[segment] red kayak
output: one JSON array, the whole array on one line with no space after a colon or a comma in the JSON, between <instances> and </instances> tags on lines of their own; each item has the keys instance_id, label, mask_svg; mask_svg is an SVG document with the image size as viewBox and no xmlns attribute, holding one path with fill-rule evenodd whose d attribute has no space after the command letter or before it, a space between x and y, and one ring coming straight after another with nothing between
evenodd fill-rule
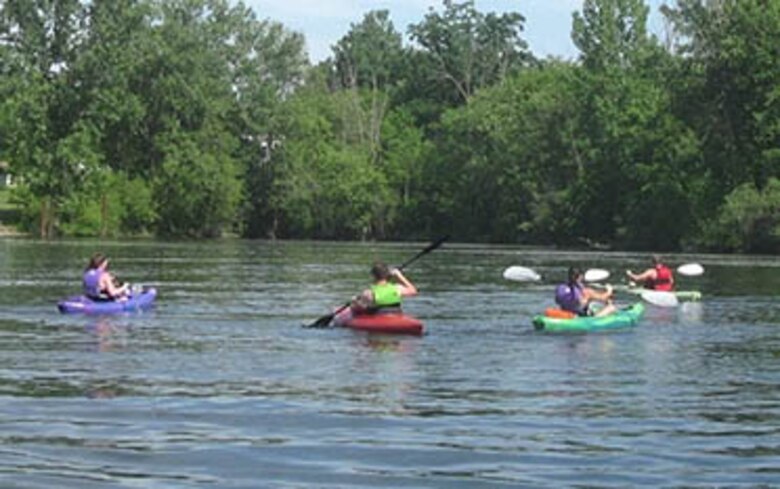
<instances>
[{"instance_id":1,"label":"red kayak","mask_svg":"<svg viewBox=\"0 0 780 489\"><path fill-rule=\"evenodd\" d=\"M400 312L391 312L372 314L353 314L351 310L348 308L336 316L334 323L338 326L346 327L351 329L368 332L390 334L422 335L424 327L422 322L412 316L406 315Z\"/></svg>"}]
</instances>

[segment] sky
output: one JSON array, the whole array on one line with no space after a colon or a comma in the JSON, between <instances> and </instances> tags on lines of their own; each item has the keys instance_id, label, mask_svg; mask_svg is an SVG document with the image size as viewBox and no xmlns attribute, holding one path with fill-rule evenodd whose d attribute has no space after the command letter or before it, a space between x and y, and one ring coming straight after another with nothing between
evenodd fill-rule
<instances>
[{"instance_id":1,"label":"sky","mask_svg":"<svg viewBox=\"0 0 780 489\"><path fill-rule=\"evenodd\" d=\"M310 59L316 63L331 55L330 47L348 32L350 25L361 21L365 13L371 10L387 9L397 31L404 33L407 42L406 30L409 24L420 22L431 7L441 12L442 0L244 0L245 4L252 7L259 19L269 18L282 23L289 29L301 32L305 35ZM572 12L582 7L582 0L476 0L476 8L483 12L519 11L526 19L524 36L534 54L540 57L555 56L566 58L576 58L577 51L570 38ZM658 34L662 33L662 23L656 11L663 0L645 0L651 7L650 31Z\"/></svg>"}]
</instances>

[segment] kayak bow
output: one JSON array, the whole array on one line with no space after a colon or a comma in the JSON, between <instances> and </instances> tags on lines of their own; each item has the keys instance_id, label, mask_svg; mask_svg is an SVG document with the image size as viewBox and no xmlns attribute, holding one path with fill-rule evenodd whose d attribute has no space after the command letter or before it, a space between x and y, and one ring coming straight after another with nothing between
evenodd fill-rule
<instances>
[{"instance_id":1,"label":"kayak bow","mask_svg":"<svg viewBox=\"0 0 780 489\"><path fill-rule=\"evenodd\" d=\"M635 326L641 318L645 309L644 305L640 301L626 308L621 309L610 315L601 317L585 316L579 316L571 319L551 317L544 315L538 315L533 318L533 325L538 330L549 332L585 332L616 329Z\"/></svg>"},{"instance_id":2,"label":"kayak bow","mask_svg":"<svg viewBox=\"0 0 780 489\"><path fill-rule=\"evenodd\" d=\"M334 319L334 325L360 331L373 333L396 334L422 335L424 327L422 322L415 318L398 311L369 314L354 314L348 307L347 310L337 315Z\"/></svg>"},{"instance_id":3,"label":"kayak bow","mask_svg":"<svg viewBox=\"0 0 780 489\"><path fill-rule=\"evenodd\" d=\"M148 288L137 294L129 296L126 300L100 301L96 301L84 295L71 297L62 301L58 302L57 307L61 313L98 315L105 314L115 314L125 312L129 312L147 309L153 306L157 293L156 288Z\"/></svg>"}]
</instances>

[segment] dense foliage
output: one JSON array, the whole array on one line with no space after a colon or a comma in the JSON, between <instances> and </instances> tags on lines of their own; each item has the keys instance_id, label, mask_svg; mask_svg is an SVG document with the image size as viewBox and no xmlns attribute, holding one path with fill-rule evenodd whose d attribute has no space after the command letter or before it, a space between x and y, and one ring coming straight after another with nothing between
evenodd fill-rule
<instances>
[{"instance_id":1,"label":"dense foliage","mask_svg":"<svg viewBox=\"0 0 780 489\"><path fill-rule=\"evenodd\" d=\"M0 160L9 162L20 183L15 192L25 228L43 236L149 234L210 237L230 231L249 237L406 239L446 232L464 240L670 250L693 247L752 252L780 252L780 3L757 0L680 0L662 10L667 26L663 42L647 31L649 9L642 0L586 0L572 19L572 38L580 53L578 60L536 59L521 36L526 20L520 13L480 13L472 0L446 0L406 30L408 44L385 10L368 12L333 47L333 57L312 67L307 60L302 36L271 20L258 20L246 6L225 0L7 0L0 5Z\"/></svg>"}]
</instances>

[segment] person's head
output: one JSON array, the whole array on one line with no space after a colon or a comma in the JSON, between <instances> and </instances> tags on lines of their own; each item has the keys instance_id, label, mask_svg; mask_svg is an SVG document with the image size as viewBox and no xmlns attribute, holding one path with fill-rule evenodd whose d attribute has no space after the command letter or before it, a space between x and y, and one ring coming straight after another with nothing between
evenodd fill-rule
<instances>
[{"instance_id":1,"label":"person's head","mask_svg":"<svg viewBox=\"0 0 780 489\"><path fill-rule=\"evenodd\" d=\"M657 254L653 254L651 257L652 264L655 266L662 264L662 258L661 256Z\"/></svg>"},{"instance_id":2,"label":"person's head","mask_svg":"<svg viewBox=\"0 0 780 489\"><path fill-rule=\"evenodd\" d=\"M568 270L568 284L574 284L581 281L583 279L584 275L583 271L579 268L571 266Z\"/></svg>"},{"instance_id":3,"label":"person's head","mask_svg":"<svg viewBox=\"0 0 780 489\"><path fill-rule=\"evenodd\" d=\"M373 265L371 269L371 275L375 281L379 281L386 280L390 278L390 271L387 265L381 262L377 261Z\"/></svg>"},{"instance_id":4,"label":"person's head","mask_svg":"<svg viewBox=\"0 0 780 489\"><path fill-rule=\"evenodd\" d=\"M88 263L87 268L89 270L101 268L106 268L108 264L108 258L103 254L98 252L98 253L93 254Z\"/></svg>"}]
</instances>

